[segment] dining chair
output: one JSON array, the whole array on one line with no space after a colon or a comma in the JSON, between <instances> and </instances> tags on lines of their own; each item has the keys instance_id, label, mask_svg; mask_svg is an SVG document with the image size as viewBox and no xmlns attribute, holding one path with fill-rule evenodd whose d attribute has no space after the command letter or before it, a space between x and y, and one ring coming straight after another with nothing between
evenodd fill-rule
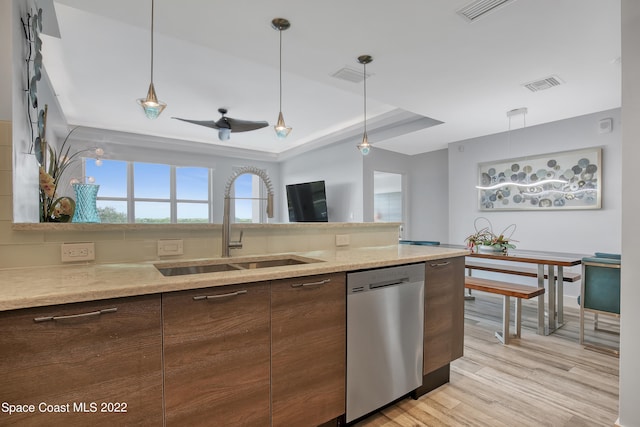
<instances>
[{"instance_id":1,"label":"dining chair","mask_svg":"<svg viewBox=\"0 0 640 427\"><path fill-rule=\"evenodd\" d=\"M615 254L596 252L593 257L583 257L582 262L582 276L581 295L577 298L580 306L580 344L588 348L608 351L619 355L619 349L605 344L585 341L585 312L590 312L594 314L594 330L618 334L619 332L609 329L599 328L598 315L607 315L620 319L620 283L621 255Z\"/></svg>"}]
</instances>

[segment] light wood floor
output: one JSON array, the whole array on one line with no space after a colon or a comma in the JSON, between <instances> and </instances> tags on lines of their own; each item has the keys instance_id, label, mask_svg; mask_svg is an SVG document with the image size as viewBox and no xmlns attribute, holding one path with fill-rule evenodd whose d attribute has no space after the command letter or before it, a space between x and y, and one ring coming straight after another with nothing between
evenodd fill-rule
<instances>
[{"instance_id":1,"label":"light wood floor","mask_svg":"<svg viewBox=\"0 0 640 427\"><path fill-rule=\"evenodd\" d=\"M523 302L523 323L522 338L513 340L508 346L501 345L493 335L500 328L502 298L475 291L476 301L465 301L465 342L464 357L451 364L451 382L416 400L405 399L361 421L357 426L411 427L416 426L485 426L489 427L550 426L580 427L585 426L614 426L618 412L618 357L585 349L578 344L579 310L565 310L565 325L553 335L540 336L535 333L536 309L532 301ZM587 329L590 335L607 344L616 344L618 339L615 335L599 333L595 337L593 329ZM620 326L614 318L612 328Z\"/></svg>"}]
</instances>

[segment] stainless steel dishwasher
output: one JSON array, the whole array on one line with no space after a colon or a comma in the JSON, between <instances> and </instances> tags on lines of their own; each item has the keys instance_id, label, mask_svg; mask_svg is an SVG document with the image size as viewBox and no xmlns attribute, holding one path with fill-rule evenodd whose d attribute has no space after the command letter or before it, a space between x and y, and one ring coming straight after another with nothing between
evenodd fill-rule
<instances>
[{"instance_id":1,"label":"stainless steel dishwasher","mask_svg":"<svg viewBox=\"0 0 640 427\"><path fill-rule=\"evenodd\" d=\"M346 421L351 422L397 399L422 385L425 263L376 269L347 274L347 354Z\"/></svg>"}]
</instances>

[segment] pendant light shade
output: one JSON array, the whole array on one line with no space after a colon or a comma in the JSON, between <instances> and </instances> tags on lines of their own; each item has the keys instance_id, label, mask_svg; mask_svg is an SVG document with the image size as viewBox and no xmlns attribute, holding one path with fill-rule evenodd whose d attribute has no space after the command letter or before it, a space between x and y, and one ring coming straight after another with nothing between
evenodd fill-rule
<instances>
[{"instance_id":1,"label":"pendant light shade","mask_svg":"<svg viewBox=\"0 0 640 427\"><path fill-rule=\"evenodd\" d=\"M151 13L151 80L146 98L137 99L138 104L142 106L146 116L150 119L156 119L162 112L166 108L167 104L158 100L153 82L154 49L154 0L152 0Z\"/></svg>"},{"instance_id":2,"label":"pendant light shade","mask_svg":"<svg viewBox=\"0 0 640 427\"><path fill-rule=\"evenodd\" d=\"M280 110L278 117L277 123L274 127L276 134L279 139L284 139L288 136L292 129L291 127L287 127L284 121L283 115L281 111Z\"/></svg>"},{"instance_id":3,"label":"pendant light shade","mask_svg":"<svg viewBox=\"0 0 640 427\"><path fill-rule=\"evenodd\" d=\"M371 149L371 146L368 141L368 137L366 131L365 131L363 135L363 137L362 141L357 147L360 151L362 155L368 155Z\"/></svg>"},{"instance_id":4,"label":"pendant light shade","mask_svg":"<svg viewBox=\"0 0 640 427\"><path fill-rule=\"evenodd\" d=\"M362 141L357 147L360 150L361 154L365 156L369 154L371 150L371 146L368 140L366 124L367 117L366 112L366 108L367 104L366 101L367 97L366 88L366 79L367 75L366 70L366 65L372 62L373 58L369 55L362 55L358 57L358 62L363 65L364 89L364 129Z\"/></svg>"},{"instance_id":5,"label":"pendant light shade","mask_svg":"<svg viewBox=\"0 0 640 427\"><path fill-rule=\"evenodd\" d=\"M292 129L291 127L287 127L284 120L282 112L282 32L290 28L290 23L287 19L281 18L276 18L272 20L272 26L274 29L279 31L280 42L279 51L279 113L277 121L274 128L276 135L279 139L284 139L288 136Z\"/></svg>"}]
</instances>

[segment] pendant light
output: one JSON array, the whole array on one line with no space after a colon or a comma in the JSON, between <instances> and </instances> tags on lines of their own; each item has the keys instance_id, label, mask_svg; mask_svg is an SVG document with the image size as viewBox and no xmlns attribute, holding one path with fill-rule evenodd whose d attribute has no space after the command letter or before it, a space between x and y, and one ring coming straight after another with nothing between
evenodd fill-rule
<instances>
[{"instance_id":1,"label":"pendant light","mask_svg":"<svg viewBox=\"0 0 640 427\"><path fill-rule=\"evenodd\" d=\"M284 139L288 136L292 129L291 127L287 127L284 121L282 110L282 32L290 28L290 23L287 19L281 18L276 18L272 20L272 26L274 29L279 31L280 42L279 77L279 95L280 99L279 108L279 113L276 125L274 127L276 134L279 139Z\"/></svg>"},{"instance_id":2,"label":"pendant light","mask_svg":"<svg viewBox=\"0 0 640 427\"><path fill-rule=\"evenodd\" d=\"M363 69L364 85L364 133L362 136L362 142L358 144L358 148L364 157L371 151L371 144L369 144L369 139L367 136L367 64L374 60L370 55L360 55L358 58L358 62L362 64Z\"/></svg>"},{"instance_id":3,"label":"pendant light","mask_svg":"<svg viewBox=\"0 0 640 427\"><path fill-rule=\"evenodd\" d=\"M358 57L358 62L363 65L364 89L364 131L362 141L357 147L364 156L368 155L371 149L371 146L368 141L367 131L366 124L366 100L367 96L366 91L366 76L367 78L366 69L366 65L372 62L373 58L369 55L362 55Z\"/></svg>"},{"instance_id":4,"label":"pendant light","mask_svg":"<svg viewBox=\"0 0 640 427\"><path fill-rule=\"evenodd\" d=\"M151 80L146 98L137 100L138 104L142 106L146 116L150 119L156 119L165 108L167 104L159 100L158 101L153 82L153 71L154 49L154 0L151 0L152 3L151 8Z\"/></svg>"}]
</instances>

